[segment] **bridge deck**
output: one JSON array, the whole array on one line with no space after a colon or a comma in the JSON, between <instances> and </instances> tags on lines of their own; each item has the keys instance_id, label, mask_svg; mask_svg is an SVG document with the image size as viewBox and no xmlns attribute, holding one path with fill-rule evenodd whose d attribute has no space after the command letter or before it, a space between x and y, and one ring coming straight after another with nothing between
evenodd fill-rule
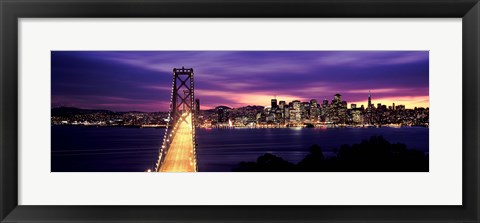
<instances>
[{"instance_id":1,"label":"bridge deck","mask_svg":"<svg viewBox=\"0 0 480 223\"><path fill-rule=\"evenodd\" d=\"M186 122L181 119L179 121L180 123L177 130L171 145L168 151L164 162L160 168L160 172L196 172L195 163L195 157L193 148L192 129L192 114L185 114L187 122Z\"/></svg>"}]
</instances>

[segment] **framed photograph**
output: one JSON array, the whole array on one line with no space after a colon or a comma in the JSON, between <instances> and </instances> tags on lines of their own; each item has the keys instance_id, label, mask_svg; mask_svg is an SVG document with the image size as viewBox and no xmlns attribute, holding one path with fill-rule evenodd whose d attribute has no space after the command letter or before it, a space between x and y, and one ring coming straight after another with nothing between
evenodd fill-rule
<instances>
[{"instance_id":1,"label":"framed photograph","mask_svg":"<svg viewBox=\"0 0 480 223\"><path fill-rule=\"evenodd\" d=\"M429 172L429 51L51 51L51 172L275 172ZM184 63L196 68L171 68ZM325 95L321 101L314 95Z\"/></svg>"},{"instance_id":2,"label":"framed photograph","mask_svg":"<svg viewBox=\"0 0 480 223\"><path fill-rule=\"evenodd\" d=\"M480 7L478 1L389 1L245 1L99 1L79 0L39 1L1 1L1 78L0 147L1 151L0 222L189 222L276 222L280 221L357 222L478 222L480 201L478 135L479 37Z\"/></svg>"}]
</instances>

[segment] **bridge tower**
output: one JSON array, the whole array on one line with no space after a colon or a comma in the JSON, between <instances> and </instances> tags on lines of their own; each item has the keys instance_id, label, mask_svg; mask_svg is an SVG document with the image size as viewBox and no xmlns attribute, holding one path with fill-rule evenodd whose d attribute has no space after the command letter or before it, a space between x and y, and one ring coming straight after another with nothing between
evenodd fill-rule
<instances>
[{"instance_id":1,"label":"bridge tower","mask_svg":"<svg viewBox=\"0 0 480 223\"><path fill-rule=\"evenodd\" d=\"M196 155L195 146L196 148L195 131L195 115L194 78L193 68L174 68L173 73L171 99L170 110L168 119L169 121L165 133L162 146L159 151L159 158L156 167L156 171L167 171L165 166L162 168L163 165L167 166L180 166L182 165L171 164L175 162L182 164L180 161L175 161L166 157L170 150L175 150L174 153L180 153L187 148L177 148L179 145L173 145L177 132L181 131L182 126L185 127L186 125L191 126L191 134L187 135L191 138L192 145L188 145L188 150L191 150L189 157L180 157L180 159L191 159L191 162L194 166L194 171L197 171ZM187 137L184 132L180 132L177 138L183 138Z\"/></svg>"},{"instance_id":2,"label":"bridge tower","mask_svg":"<svg viewBox=\"0 0 480 223\"><path fill-rule=\"evenodd\" d=\"M194 77L193 68L173 68L173 74L171 102L171 111L170 116L175 124L182 116L182 114L187 113L194 114L194 108L195 110L194 101Z\"/></svg>"}]
</instances>

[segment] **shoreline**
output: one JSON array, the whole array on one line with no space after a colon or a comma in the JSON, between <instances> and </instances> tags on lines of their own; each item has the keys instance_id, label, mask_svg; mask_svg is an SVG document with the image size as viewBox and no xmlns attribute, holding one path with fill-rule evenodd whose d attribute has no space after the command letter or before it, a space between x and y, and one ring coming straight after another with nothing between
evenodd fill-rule
<instances>
[{"instance_id":1,"label":"shoreline","mask_svg":"<svg viewBox=\"0 0 480 223\"><path fill-rule=\"evenodd\" d=\"M240 126L222 126L200 127L195 127L198 129L281 129L300 129L304 128L309 129L324 129L333 128L335 129L340 128L360 128L358 129L366 128L364 129L373 128L429 128L429 126L422 126L418 125L410 126L399 126L385 125L365 126L361 126L347 125L343 126L325 125L321 125L319 126L310 127L306 126L270 126L252 127L244 126L246 127ZM51 124L51 126L67 126L86 127L90 127L113 128L141 128L160 129L164 129L167 127L164 125L147 126L127 125L102 125L86 124L88 125L80 124Z\"/></svg>"}]
</instances>

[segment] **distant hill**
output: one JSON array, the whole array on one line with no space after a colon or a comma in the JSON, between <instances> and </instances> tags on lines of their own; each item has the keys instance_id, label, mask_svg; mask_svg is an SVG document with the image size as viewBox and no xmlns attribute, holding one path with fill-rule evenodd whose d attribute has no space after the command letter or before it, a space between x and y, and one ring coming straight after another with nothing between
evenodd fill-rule
<instances>
[{"instance_id":1,"label":"distant hill","mask_svg":"<svg viewBox=\"0 0 480 223\"><path fill-rule=\"evenodd\" d=\"M264 108L264 106L253 105L248 105L243 107L235 108L235 110L263 110ZM219 109L228 110L232 110L233 108L226 106L225 106L221 105L223 106L218 106L212 109L204 110L207 111L211 111L209 112L217 111Z\"/></svg>"},{"instance_id":2,"label":"distant hill","mask_svg":"<svg viewBox=\"0 0 480 223\"><path fill-rule=\"evenodd\" d=\"M221 109L227 110L228 109L233 109L227 106L218 106L214 109L216 110Z\"/></svg>"},{"instance_id":3,"label":"distant hill","mask_svg":"<svg viewBox=\"0 0 480 223\"><path fill-rule=\"evenodd\" d=\"M83 109L72 107L56 107L51 109L51 115L53 116L57 116L57 117L73 115L78 114L87 114L98 113L111 114L115 114L115 112L109 110L95 109Z\"/></svg>"},{"instance_id":4,"label":"distant hill","mask_svg":"<svg viewBox=\"0 0 480 223\"><path fill-rule=\"evenodd\" d=\"M238 108L238 110L263 110L264 108L264 106L252 105L254 106L249 105L247 106L246 106Z\"/></svg>"}]
</instances>

